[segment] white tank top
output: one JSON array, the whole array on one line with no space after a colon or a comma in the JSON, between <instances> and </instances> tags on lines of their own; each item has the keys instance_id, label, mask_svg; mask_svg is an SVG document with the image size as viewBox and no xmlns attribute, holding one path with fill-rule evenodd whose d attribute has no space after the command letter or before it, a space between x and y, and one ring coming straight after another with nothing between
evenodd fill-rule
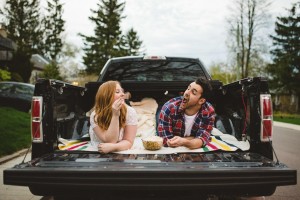
<instances>
[{"instance_id":1,"label":"white tank top","mask_svg":"<svg viewBox=\"0 0 300 200\"><path fill-rule=\"evenodd\" d=\"M187 137L191 135L192 125L193 127L194 121L194 120L196 116L198 113L195 114L191 116L184 114L185 120L185 131L184 136Z\"/></svg>"}]
</instances>

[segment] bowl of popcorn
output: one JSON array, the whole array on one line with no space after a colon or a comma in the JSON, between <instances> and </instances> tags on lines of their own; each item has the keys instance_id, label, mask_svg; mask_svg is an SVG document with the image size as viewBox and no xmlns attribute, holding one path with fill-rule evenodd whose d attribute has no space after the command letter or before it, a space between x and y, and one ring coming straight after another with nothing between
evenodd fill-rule
<instances>
[{"instance_id":1,"label":"bowl of popcorn","mask_svg":"<svg viewBox=\"0 0 300 200\"><path fill-rule=\"evenodd\" d=\"M161 149L161 148L163 144L163 138L162 138L158 136L149 136L147 137L142 139L143 145L145 149L150 150L157 150Z\"/></svg>"}]
</instances>

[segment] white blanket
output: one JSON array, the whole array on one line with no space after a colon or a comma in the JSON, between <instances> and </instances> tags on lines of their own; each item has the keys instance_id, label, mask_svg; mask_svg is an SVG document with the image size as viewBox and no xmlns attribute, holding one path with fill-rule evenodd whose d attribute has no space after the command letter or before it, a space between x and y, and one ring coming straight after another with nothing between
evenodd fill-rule
<instances>
[{"instance_id":1,"label":"white blanket","mask_svg":"<svg viewBox=\"0 0 300 200\"><path fill-rule=\"evenodd\" d=\"M156 117L155 119L156 112L158 105L155 99L151 98L145 98L138 102L130 102L130 104L136 111L138 115L138 127L136 137L143 137L143 138L148 136L155 135L156 133Z\"/></svg>"}]
</instances>

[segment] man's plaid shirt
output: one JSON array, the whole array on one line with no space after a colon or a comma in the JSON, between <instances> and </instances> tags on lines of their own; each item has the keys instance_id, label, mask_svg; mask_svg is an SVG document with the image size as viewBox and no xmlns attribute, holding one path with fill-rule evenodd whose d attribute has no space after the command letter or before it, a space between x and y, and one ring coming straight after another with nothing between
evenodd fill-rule
<instances>
[{"instance_id":1,"label":"man's plaid shirt","mask_svg":"<svg viewBox=\"0 0 300 200\"><path fill-rule=\"evenodd\" d=\"M184 137L185 130L184 115L184 110L180 109L180 105L182 101L183 97L177 97L170 100L164 104L161 111L159 116L158 131L159 136L164 138L164 144L166 144L167 139L170 139L176 136ZM204 140L204 144L208 143L210 138L210 133L213 128L215 119L215 112L213 107L209 102L205 102L201 107L195 119L194 123L192 127L191 134L190 136L197 138L201 138Z\"/></svg>"}]
</instances>

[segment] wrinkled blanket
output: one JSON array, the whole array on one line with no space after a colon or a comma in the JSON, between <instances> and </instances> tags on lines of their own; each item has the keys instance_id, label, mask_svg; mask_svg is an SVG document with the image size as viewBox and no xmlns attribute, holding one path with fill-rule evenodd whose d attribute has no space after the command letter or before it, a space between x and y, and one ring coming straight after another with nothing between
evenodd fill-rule
<instances>
[{"instance_id":1,"label":"wrinkled blanket","mask_svg":"<svg viewBox=\"0 0 300 200\"><path fill-rule=\"evenodd\" d=\"M141 101L137 102L132 102L131 100L130 105L136 110L138 117L138 127L136 135L136 137L141 137L143 138L148 136L155 135L156 131L156 119L155 119L158 106L158 105L155 99L151 98L143 98Z\"/></svg>"},{"instance_id":2,"label":"wrinkled blanket","mask_svg":"<svg viewBox=\"0 0 300 200\"><path fill-rule=\"evenodd\" d=\"M246 151L250 149L250 145L248 141L239 141L233 136L226 134L221 133L219 130L214 128L212 132L211 140L204 148L194 149L189 149L185 147L178 147L174 148L168 147L163 147L159 150L155 151L145 150L142 144L141 137L136 137L133 145L131 149L114 153L122 154L163 154L186 153L197 153L214 151L219 150L232 152L238 150ZM98 151L96 147L92 146L88 141L81 142L78 140L73 140L69 141L61 138L58 140L63 144L59 144L59 149L62 150L73 151L71 150L88 151Z\"/></svg>"}]
</instances>

